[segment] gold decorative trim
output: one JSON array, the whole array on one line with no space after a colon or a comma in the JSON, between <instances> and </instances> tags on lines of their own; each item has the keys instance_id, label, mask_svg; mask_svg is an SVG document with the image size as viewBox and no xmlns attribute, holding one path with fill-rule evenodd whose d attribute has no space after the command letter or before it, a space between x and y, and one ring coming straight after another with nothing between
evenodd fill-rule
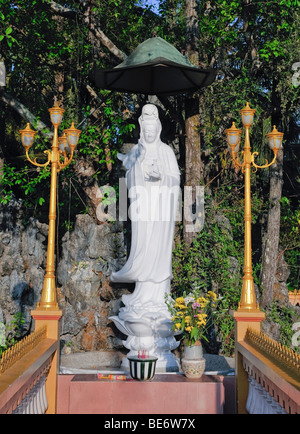
<instances>
[{"instance_id":1,"label":"gold decorative trim","mask_svg":"<svg viewBox=\"0 0 300 434\"><path fill-rule=\"evenodd\" d=\"M3 352L0 358L0 375L3 373L18 361L35 347L44 339L46 338L47 327L46 325L31 333L31 334L15 344L14 346Z\"/></svg>"},{"instance_id":2,"label":"gold decorative trim","mask_svg":"<svg viewBox=\"0 0 300 434\"><path fill-rule=\"evenodd\" d=\"M248 328L246 333L245 340L253 346L259 350L265 353L281 365L282 369L284 370L289 369L296 377L300 379L300 355L291 349L279 343L272 339L268 336L261 332L257 332L250 328Z\"/></svg>"},{"instance_id":3,"label":"gold decorative trim","mask_svg":"<svg viewBox=\"0 0 300 434\"><path fill-rule=\"evenodd\" d=\"M289 301L293 306L300 305L300 290L297 290L293 291L289 291L288 296L289 294Z\"/></svg>"}]
</instances>

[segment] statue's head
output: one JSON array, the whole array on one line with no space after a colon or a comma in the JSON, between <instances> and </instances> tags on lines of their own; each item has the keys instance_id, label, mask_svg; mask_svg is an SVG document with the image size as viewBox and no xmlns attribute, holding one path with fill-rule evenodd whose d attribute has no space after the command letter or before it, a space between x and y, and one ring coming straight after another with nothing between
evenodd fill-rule
<instances>
[{"instance_id":1,"label":"statue's head","mask_svg":"<svg viewBox=\"0 0 300 434\"><path fill-rule=\"evenodd\" d=\"M142 109L142 113L139 118L140 130L140 137L142 142L151 144L155 142L160 136L161 130L162 129L157 107L152 104L146 104Z\"/></svg>"}]
</instances>

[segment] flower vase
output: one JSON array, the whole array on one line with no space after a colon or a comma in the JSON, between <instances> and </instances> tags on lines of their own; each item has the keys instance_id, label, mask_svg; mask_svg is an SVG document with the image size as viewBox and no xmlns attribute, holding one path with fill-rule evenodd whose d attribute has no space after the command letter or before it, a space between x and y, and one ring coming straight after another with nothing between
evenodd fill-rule
<instances>
[{"instance_id":1,"label":"flower vase","mask_svg":"<svg viewBox=\"0 0 300 434\"><path fill-rule=\"evenodd\" d=\"M181 361L182 368L184 375L188 378L193 379L197 379L201 378L205 369L205 359L203 356L202 344L198 341L193 345L189 345L185 344L184 351L184 356Z\"/></svg>"}]
</instances>

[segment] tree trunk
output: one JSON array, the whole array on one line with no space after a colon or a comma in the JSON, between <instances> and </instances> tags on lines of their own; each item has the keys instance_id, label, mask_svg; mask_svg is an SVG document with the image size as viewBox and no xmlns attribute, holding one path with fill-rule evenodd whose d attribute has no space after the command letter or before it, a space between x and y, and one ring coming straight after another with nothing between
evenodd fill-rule
<instances>
[{"instance_id":1,"label":"tree trunk","mask_svg":"<svg viewBox=\"0 0 300 434\"><path fill-rule=\"evenodd\" d=\"M200 128L199 101L198 94L191 97L187 97L185 112L186 113L185 128L186 137L185 144L186 151L185 154L185 185L192 187L193 194L189 206L190 216L195 208L196 192L196 186L199 186L202 178L203 180L203 164L201 158ZM198 50L199 42L198 13L198 0L186 0L186 16L187 28L186 39L187 43L186 48L186 56L190 62L199 67L199 54ZM188 247L190 246L195 236L195 232L188 231L187 227L193 223L189 220L189 216L184 215L184 240Z\"/></svg>"},{"instance_id":2,"label":"tree trunk","mask_svg":"<svg viewBox=\"0 0 300 434\"><path fill-rule=\"evenodd\" d=\"M93 8L87 4L85 12L83 14L83 22L89 30L90 34L89 35L89 39L97 46L98 42L100 42L115 56L122 61L126 59L127 56L109 39L101 29L97 28L95 21L95 17L93 12Z\"/></svg>"},{"instance_id":3,"label":"tree trunk","mask_svg":"<svg viewBox=\"0 0 300 434\"><path fill-rule=\"evenodd\" d=\"M262 307L265 307L273 302L273 294L277 265L279 241L280 227L280 217L281 209L280 202L282 194L283 176L283 150L281 149L278 153L276 163L270 167L270 202L268 214L267 230L263 246L261 280L261 285L263 289L262 298Z\"/></svg>"},{"instance_id":4,"label":"tree trunk","mask_svg":"<svg viewBox=\"0 0 300 434\"><path fill-rule=\"evenodd\" d=\"M108 38L102 30L96 27L93 13L90 4L92 2L81 2L83 7L85 9L82 14L83 16L83 22L87 27L91 33L96 38L95 43L97 45L97 40L101 42L104 46L108 48L111 53L121 60L125 60L127 56ZM78 18L76 12L66 7L62 6L53 0L50 0L48 4L52 8L53 12L64 17L68 17L74 19Z\"/></svg>"},{"instance_id":5,"label":"tree trunk","mask_svg":"<svg viewBox=\"0 0 300 434\"><path fill-rule=\"evenodd\" d=\"M39 131L45 136L48 136L53 134L49 132L49 128L43 122L38 119L30 112L28 108L19 101L9 94L9 93L5 91L0 93L0 99L6 104L12 108L24 119L28 122L30 123ZM48 130L46 133L43 131Z\"/></svg>"}]
</instances>

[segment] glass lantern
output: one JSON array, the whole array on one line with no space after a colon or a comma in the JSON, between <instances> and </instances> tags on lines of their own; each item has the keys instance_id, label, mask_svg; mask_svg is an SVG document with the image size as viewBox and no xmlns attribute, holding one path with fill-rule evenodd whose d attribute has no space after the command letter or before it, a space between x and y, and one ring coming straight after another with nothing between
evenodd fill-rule
<instances>
[{"instance_id":1,"label":"glass lantern","mask_svg":"<svg viewBox=\"0 0 300 434\"><path fill-rule=\"evenodd\" d=\"M54 126L59 126L62 120L64 109L60 108L56 102L56 105L52 108L49 109L51 121Z\"/></svg>"},{"instance_id":2,"label":"glass lantern","mask_svg":"<svg viewBox=\"0 0 300 434\"><path fill-rule=\"evenodd\" d=\"M69 153L70 151L70 149L67 143L67 136L65 132L64 133L61 137L58 138L59 149L60 147L61 152L65 153Z\"/></svg>"},{"instance_id":3,"label":"glass lantern","mask_svg":"<svg viewBox=\"0 0 300 434\"><path fill-rule=\"evenodd\" d=\"M75 149L77 145L81 131L75 128L74 123L73 121L69 129L65 130L65 132L67 136L67 143L71 150L71 151Z\"/></svg>"},{"instance_id":4,"label":"glass lantern","mask_svg":"<svg viewBox=\"0 0 300 434\"><path fill-rule=\"evenodd\" d=\"M284 134L280 132L279 133L274 124L272 132L268 133L267 135L269 147L272 149L275 154L277 154L277 153L280 148L282 144L283 136Z\"/></svg>"},{"instance_id":5,"label":"glass lantern","mask_svg":"<svg viewBox=\"0 0 300 434\"><path fill-rule=\"evenodd\" d=\"M30 125L28 122L27 125L25 129L20 131L22 143L26 151L28 151L32 145L33 143L34 137L36 134L36 132L32 130L31 131Z\"/></svg>"},{"instance_id":6,"label":"glass lantern","mask_svg":"<svg viewBox=\"0 0 300 434\"><path fill-rule=\"evenodd\" d=\"M246 127L250 127L253 121L254 115L256 110L250 108L249 103L247 102L245 107L241 110L240 111L242 119L243 125Z\"/></svg>"},{"instance_id":7,"label":"glass lantern","mask_svg":"<svg viewBox=\"0 0 300 434\"><path fill-rule=\"evenodd\" d=\"M233 154L238 153L239 149L240 142L241 138L241 130L236 128L235 123L236 122L233 122L231 128L230 128L226 130L228 146L229 149Z\"/></svg>"}]
</instances>

